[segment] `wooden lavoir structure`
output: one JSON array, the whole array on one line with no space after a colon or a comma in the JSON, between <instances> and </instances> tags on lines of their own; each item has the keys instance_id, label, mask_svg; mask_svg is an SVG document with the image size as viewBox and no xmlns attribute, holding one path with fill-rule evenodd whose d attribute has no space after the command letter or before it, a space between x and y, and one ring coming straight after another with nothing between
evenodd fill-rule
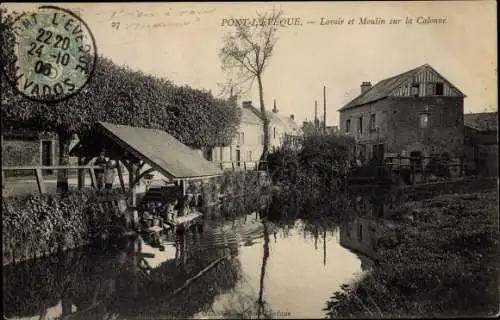
<instances>
[{"instance_id":1,"label":"wooden lavoir structure","mask_svg":"<svg viewBox=\"0 0 500 320\"><path fill-rule=\"evenodd\" d=\"M97 122L89 134L81 138L78 144L70 151L70 155L80 157L82 165L87 165L103 151L108 158L115 161L122 189L128 190L128 207L132 210L137 209L137 187L140 180L156 171L178 186L181 191L181 196L186 196L186 181L215 177L223 174L222 170L215 164L205 159L197 152L179 141L169 134L161 130L141 128L102 122ZM178 217L176 223L182 228L190 224L189 217L193 220L199 219L199 215L194 216ZM120 163L128 170L128 183L125 187L123 173L120 169ZM149 168L145 169L146 164Z\"/></svg>"},{"instance_id":2,"label":"wooden lavoir structure","mask_svg":"<svg viewBox=\"0 0 500 320\"><path fill-rule=\"evenodd\" d=\"M147 175L157 171L168 179L183 187L183 194L185 194L185 181L189 180L202 179L222 175L222 171L213 163L203 158L199 153L185 145L166 132L159 130L134 127L103 122L98 122L90 134L84 136L76 146L71 150L70 155L79 157L83 159L82 164L87 164L104 150L107 157L114 160L117 164L122 163L128 171L128 189L130 193L129 203L130 207L136 207L136 188L140 180ZM146 164L151 168L143 169ZM119 170L118 175L124 177Z\"/></svg>"}]
</instances>

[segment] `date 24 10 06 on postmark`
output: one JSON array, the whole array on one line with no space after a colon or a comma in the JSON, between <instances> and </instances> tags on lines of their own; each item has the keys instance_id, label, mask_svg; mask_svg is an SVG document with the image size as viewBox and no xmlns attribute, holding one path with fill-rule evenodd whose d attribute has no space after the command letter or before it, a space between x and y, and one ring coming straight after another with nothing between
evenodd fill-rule
<instances>
[{"instance_id":1,"label":"date 24 10 06 on postmark","mask_svg":"<svg viewBox=\"0 0 500 320\"><path fill-rule=\"evenodd\" d=\"M68 10L52 6L40 6L36 12L23 14L14 21L11 27L14 39L13 52L8 57L6 73L8 80L19 93L30 99L39 101L52 102L66 99L78 93L87 83L93 73L97 57L97 52L94 38L87 24L74 13Z\"/></svg>"}]
</instances>

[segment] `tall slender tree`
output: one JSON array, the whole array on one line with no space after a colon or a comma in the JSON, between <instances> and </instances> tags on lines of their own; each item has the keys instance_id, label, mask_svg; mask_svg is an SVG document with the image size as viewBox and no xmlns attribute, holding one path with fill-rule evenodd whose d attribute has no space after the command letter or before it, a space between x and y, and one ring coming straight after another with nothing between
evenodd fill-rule
<instances>
[{"instance_id":1,"label":"tall slender tree","mask_svg":"<svg viewBox=\"0 0 500 320\"><path fill-rule=\"evenodd\" d=\"M229 31L224 38L224 44L219 54L222 64L222 69L228 73L231 86L237 85L241 87L247 87L248 91L256 80L258 84L260 111L264 124L264 145L261 160L265 160L269 151L269 120L267 116L264 100L264 86L263 79L264 73L274 52L274 48L278 39L277 35L279 28L279 22L282 12L274 10L269 12L257 13L259 22L263 22L256 25L244 24L236 24L233 30Z\"/></svg>"}]
</instances>

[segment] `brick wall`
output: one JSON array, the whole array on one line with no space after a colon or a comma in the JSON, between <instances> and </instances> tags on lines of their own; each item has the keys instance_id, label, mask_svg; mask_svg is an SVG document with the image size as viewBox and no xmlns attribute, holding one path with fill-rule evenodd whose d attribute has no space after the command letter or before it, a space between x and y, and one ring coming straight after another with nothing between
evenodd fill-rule
<instances>
[{"instance_id":1,"label":"brick wall","mask_svg":"<svg viewBox=\"0 0 500 320\"><path fill-rule=\"evenodd\" d=\"M2 167L13 166L20 166L41 165L41 140L35 137L9 136L8 135L2 138L2 143L1 147L2 151ZM53 140L55 136L46 134L42 137L45 141L51 139L53 142L53 163L54 165L58 164L59 152L59 143L57 139ZM5 174L8 178L10 176L33 175L33 171L20 170L22 171L9 171ZM72 165L77 165L79 160L75 157L70 157L68 162ZM76 170L70 170L70 174L76 174Z\"/></svg>"},{"instance_id":2,"label":"brick wall","mask_svg":"<svg viewBox=\"0 0 500 320\"><path fill-rule=\"evenodd\" d=\"M434 97L422 98L412 98L390 98L386 100L389 106L388 112L387 135L387 148L388 152L400 152L401 150L414 151L421 151L425 156L435 153L449 152L452 157L460 157L463 153L464 140L463 117L463 98L450 97L432 98ZM419 115L426 112L429 113L430 127L423 129L419 127Z\"/></svg>"},{"instance_id":3,"label":"brick wall","mask_svg":"<svg viewBox=\"0 0 500 320\"><path fill-rule=\"evenodd\" d=\"M390 97L362 106L340 112L340 131L346 133L346 120L350 119L350 131L356 138L358 142L367 144L384 143L385 147L385 153L400 153L404 150L408 152L415 151L421 151L424 157L434 153L448 152L452 157L458 157L462 155L464 142L463 119L463 98L457 97ZM425 112L429 113L430 127L425 129L419 128L419 115ZM375 127L378 131L370 129L370 114L375 114ZM358 135L358 117L363 117L362 126L362 136ZM371 146L367 147L368 156L371 156Z\"/></svg>"},{"instance_id":4,"label":"brick wall","mask_svg":"<svg viewBox=\"0 0 500 320\"><path fill-rule=\"evenodd\" d=\"M38 165L40 162L40 141L37 139L27 139L19 140L21 139L12 140L8 138L4 138L2 142L2 166L9 166L32 165Z\"/></svg>"}]
</instances>

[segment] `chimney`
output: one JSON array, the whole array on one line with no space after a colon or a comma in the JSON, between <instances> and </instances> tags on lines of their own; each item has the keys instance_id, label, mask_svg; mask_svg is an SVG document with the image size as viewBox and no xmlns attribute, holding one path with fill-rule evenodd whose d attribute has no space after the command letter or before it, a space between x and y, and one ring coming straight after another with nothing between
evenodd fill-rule
<instances>
[{"instance_id":1,"label":"chimney","mask_svg":"<svg viewBox=\"0 0 500 320\"><path fill-rule=\"evenodd\" d=\"M238 103L237 102L238 99L237 95L233 95L231 94L229 98L229 101L232 105L237 106Z\"/></svg>"},{"instance_id":2,"label":"chimney","mask_svg":"<svg viewBox=\"0 0 500 320\"><path fill-rule=\"evenodd\" d=\"M372 88L371 82L366 82L366 81L362 83L360 87L361 87L361 94L365 93L367 91Z\"/></svg>"},{"instance_id":3,"label":"chimney","mask_svg":"<svg viewBox=\"0 0 500 320\"><path fill-rule=\"evenodd\" d=\"M294 115L292 113L290 116L291 121L292 120L294 120Z\"/></svg>"},{"instance_id":4,"label":"chimney","mask_svg":"<svg viewBox=\"0 0 500 320\"><path fill-rule=\"evenodd\" d=\"M276 99L274 99L274 106L272 111L274 112L272 113L277 113L278 111L276 105Z\"/></svg>"},{"instance_id":5,"label":"chimney","mask_svg":"<svg viewBox=\"0 0 500 320\"><path fill-rule=\"evenodd\" d=\"M242 104L243 108L251 108L252 106L252 101L243 101Z\"/></svg>"}]
</instances>

